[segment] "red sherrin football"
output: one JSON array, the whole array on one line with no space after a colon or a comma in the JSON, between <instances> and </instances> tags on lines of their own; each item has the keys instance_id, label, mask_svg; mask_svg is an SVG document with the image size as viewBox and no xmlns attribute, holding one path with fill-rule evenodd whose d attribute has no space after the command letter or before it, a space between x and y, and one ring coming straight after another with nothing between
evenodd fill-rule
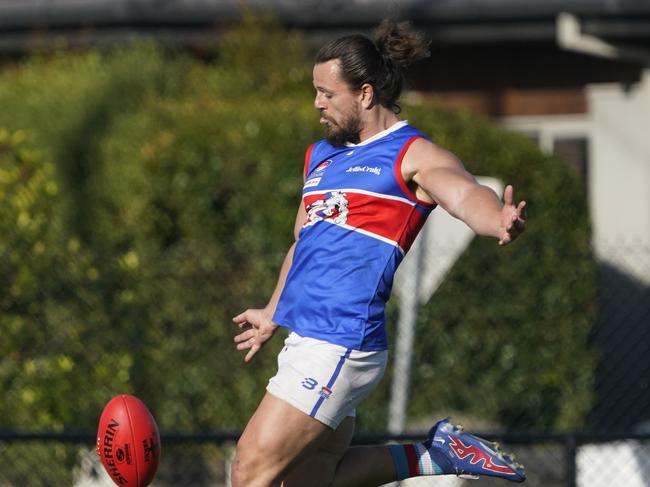
<instances>
[{"instance_id":1,"label":"red sherrin football","mask_svg":"<svg viewBox=\"0 0 650 487\"><path fill-rule=\"evenodd\" d=\"M131 395L122 394L111 399L105 407L100 418L97 439L97 452L105 469L116 484L125 487L145 487L153 480L159 463L160 451L160 440L158 427L153 417L143 402Z\"/></svg>"}]
</instances>

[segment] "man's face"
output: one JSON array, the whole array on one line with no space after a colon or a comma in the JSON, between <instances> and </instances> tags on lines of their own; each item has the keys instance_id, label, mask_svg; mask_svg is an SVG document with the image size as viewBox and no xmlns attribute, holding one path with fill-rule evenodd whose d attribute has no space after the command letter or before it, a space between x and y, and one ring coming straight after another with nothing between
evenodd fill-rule
<instances>
[{"instance_id":1,"label":"man's face","mask_svg":"<svg viewBox=\"0 0 650 487\"><path fill-rule=\"evenodd\" d=\"M343 146L346 142L359 143L359 135L362 129L360 96L352 91L341 75L341 69L338 60L331 60L326 62L315 65L313 71L313 82L317 93L314 102L315 108L321 113L320 123L325 125L326 131L326 138L333 146Z\"/></svg>"}]
</instances>

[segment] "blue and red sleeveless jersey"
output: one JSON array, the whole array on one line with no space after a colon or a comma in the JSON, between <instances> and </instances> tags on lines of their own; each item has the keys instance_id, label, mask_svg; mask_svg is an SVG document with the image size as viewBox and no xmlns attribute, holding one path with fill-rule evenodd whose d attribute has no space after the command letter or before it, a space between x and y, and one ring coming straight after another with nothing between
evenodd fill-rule
<instances>
[{"instance_id":1,"label":"blue and red sleeveless jersey","mask_svg":"<svg viewBox=\"0 0 650 487\"><path fill-rule=\"evenodd\" d=\"M349 348L366 351L387 349L384 308L391 291L394 273L434 206L415 197L402 178L401 162L412 141L426 136L405 122L399 122L390 128L359 144L336 148L323 139L309 147L306 155L303 200L307 214L307 221L300 232L293 259L273 320L303 336L320 339Z\"/></svg>"}]
</instances>

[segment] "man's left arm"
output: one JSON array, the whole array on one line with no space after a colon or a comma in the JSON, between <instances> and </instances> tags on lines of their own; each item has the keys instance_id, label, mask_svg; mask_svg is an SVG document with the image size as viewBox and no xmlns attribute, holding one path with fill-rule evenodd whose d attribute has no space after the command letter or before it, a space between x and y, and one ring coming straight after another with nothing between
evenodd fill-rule
<instances>
[{"instance_id":1,"label":"man's left arm","mask_svg":"<svg viewBox=\"0 0 650 487\"><path fill-rule=\"evenodd\" d=\"M515 205L513 198L513 188L509 184L505 189L503 203L490 188L479 184L471 174L467 172L458 158L448 151L424 139L419 139L409 147L402 164L402 173L405 180L415 186L416 195L422 199L431 200L439 205L453 216L463 221L479 235L497 238L500 245L508 245L525 229L526 217L524 200Z\"/></svg>"}]
</instances>

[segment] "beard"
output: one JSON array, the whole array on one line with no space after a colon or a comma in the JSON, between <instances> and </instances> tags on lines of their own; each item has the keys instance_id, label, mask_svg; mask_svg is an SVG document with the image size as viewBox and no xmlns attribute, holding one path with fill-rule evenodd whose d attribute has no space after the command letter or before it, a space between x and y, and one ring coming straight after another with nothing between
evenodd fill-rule
<instances>
[{"instance_id":1,"label":"beard","mask_svg":"<svg viewBox=\"0 0 650 487\"><path fill-rule=\"evenodd\" d=\"M326 133L325 137L328 142L335 147L342 147L349 143L356 144L360 141L361 123L361 119L358 108L351 115L343 119L339 125L330 120L330 124L326 126Z\"/></svg>"}]
</instances>

